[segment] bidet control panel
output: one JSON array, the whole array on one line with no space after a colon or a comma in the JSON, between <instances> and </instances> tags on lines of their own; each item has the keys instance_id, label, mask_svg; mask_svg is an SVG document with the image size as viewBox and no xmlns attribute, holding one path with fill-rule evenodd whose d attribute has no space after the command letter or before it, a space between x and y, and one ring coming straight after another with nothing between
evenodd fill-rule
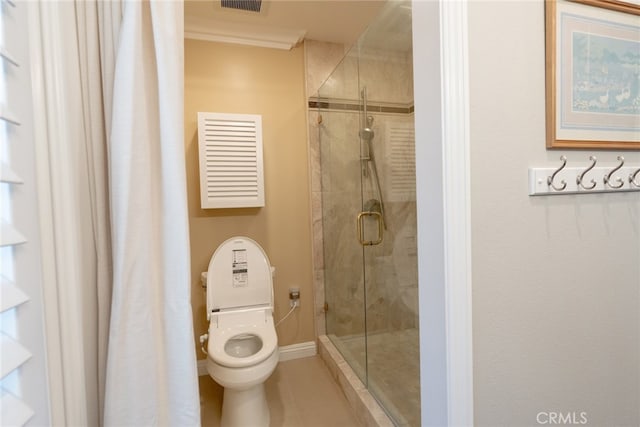
<instances>
[{"instance_id":1,"label":"bidet control panel","mask_svg":"<svg viewBox=\"0 0 640 427\"><path fill-rule=\"evenodd\" d=\"M245 249L234 249L232 252L232 267L233 287L244 287L248 286L248 273L247 250Z\"/></svg>"}]
</instances>

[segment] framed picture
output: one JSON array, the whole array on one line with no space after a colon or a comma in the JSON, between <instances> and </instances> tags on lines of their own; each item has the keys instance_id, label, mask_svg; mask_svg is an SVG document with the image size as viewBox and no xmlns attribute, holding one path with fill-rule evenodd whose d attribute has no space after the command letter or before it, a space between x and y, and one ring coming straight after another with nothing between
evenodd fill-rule
<instances>
[{"instance_id":1,"label":"framed picture","mask_svg":"<svg viewBox=\"0 0 640 427\"><path fill-rule=\"evenodd\" d=\"M611 0L547 0L545 4L546 42L546 130L547 148L566 148L640 149L640 2L634 3Z\"/></svg>"}]
</instances>

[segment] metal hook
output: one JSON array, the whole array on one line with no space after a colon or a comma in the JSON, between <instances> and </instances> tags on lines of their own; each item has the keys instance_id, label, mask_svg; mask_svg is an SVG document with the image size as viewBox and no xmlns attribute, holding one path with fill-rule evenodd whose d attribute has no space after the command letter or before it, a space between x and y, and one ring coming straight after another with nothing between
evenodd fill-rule
<instances>
[{"instance_id":1,"label":"metal hook","mask_svg":"<svg viewBox=\"0 0 640 427\"><path fill-rule=\"evenodd\" d=\"M636 170L636 171L629 175L629 183L636 187L640 187L640 181L636 182L636 178L640 173L640 168Z\"/></svg>"},{"instance_id":2,"label":"metal hook","mask_svg":"<svg viewBox=\"0 0 640 427\"><path fill-rule=\"evenodd\" d=\"M567 160L566 156L562 155L559 159L564 163L555 171L554 171L552 175L547 177L547 184L557 191L561 191L565 189L567 185L566 181L565 180L561 180L561 187L556 187L554 183L553 182L556 175L566 166Z\"/></svg>"},{"instance_id":3,"label":"metal hook","mask_svg":"<svg viewBox=\"0 0 640 427\"><path fill-rule=\"evenodd\" d=\"M595 156L590 156L589 159L592 163L589 167L582 172L576 179L576 183L584 189L587 190L592 190L597 184L595 180L591 179L592 186L587 187L583 184L584 176L591 170L596 166L597 160Z\"/></svg>"},{"instance_id":4,"label":"metal hook","mask_svg":"<svg viewBox=\"0 0 640 427\"><path fill-rule=\"evenodd\" d=\"M619 165L612 170L606 175L604 176L603 180L605 184L614 189L618 189L622 187L624 184L623 180L619 177L614 180L619 182L618 186L611 185L611 181L613 174L621 168L623 167L624 163L624 157L622 156L618 156L617 159L620 163Z\"/></svg>"}]
</instances>

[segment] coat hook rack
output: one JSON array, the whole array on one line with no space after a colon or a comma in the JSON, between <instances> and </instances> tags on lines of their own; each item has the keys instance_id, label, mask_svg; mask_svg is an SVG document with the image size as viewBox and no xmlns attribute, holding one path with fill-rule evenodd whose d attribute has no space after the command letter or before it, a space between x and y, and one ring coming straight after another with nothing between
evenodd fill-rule
<instances>
[{"instance_id":1,"label":"coat hook rack","mask_svg":"<svg viewBox=\"0 0 640 427\"><path fill-rule=\"evenodd\" d=\"M625 165L625 160L623 156L617 156L618 165L597 165L598 161L595 156L589 156L590 165L572 166L567 166L567 157L563 155L559 158L562 163L557 167L539 167L529 168L529 196L576 194L584 194L640 191L640 169L637 165L633 166ZM592 178L586 184L587 175Z\"/></svg>"}]
</instances>

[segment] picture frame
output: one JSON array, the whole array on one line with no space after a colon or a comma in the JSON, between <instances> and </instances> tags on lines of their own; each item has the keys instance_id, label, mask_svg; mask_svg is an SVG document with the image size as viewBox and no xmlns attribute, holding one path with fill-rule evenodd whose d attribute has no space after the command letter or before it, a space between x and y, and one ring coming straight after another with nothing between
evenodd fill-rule
<instances>
[{"instance_id":1,"label":"picture frame","mask_svg":"<svg viewBox=\"0 0 640 427\"><path fill-rule=\"evenodd\" d=\"M615 0L545 0L546 85L546 148L607 149L640 150L640 3L632 3Z\"/></svg>"}]
</instances>

